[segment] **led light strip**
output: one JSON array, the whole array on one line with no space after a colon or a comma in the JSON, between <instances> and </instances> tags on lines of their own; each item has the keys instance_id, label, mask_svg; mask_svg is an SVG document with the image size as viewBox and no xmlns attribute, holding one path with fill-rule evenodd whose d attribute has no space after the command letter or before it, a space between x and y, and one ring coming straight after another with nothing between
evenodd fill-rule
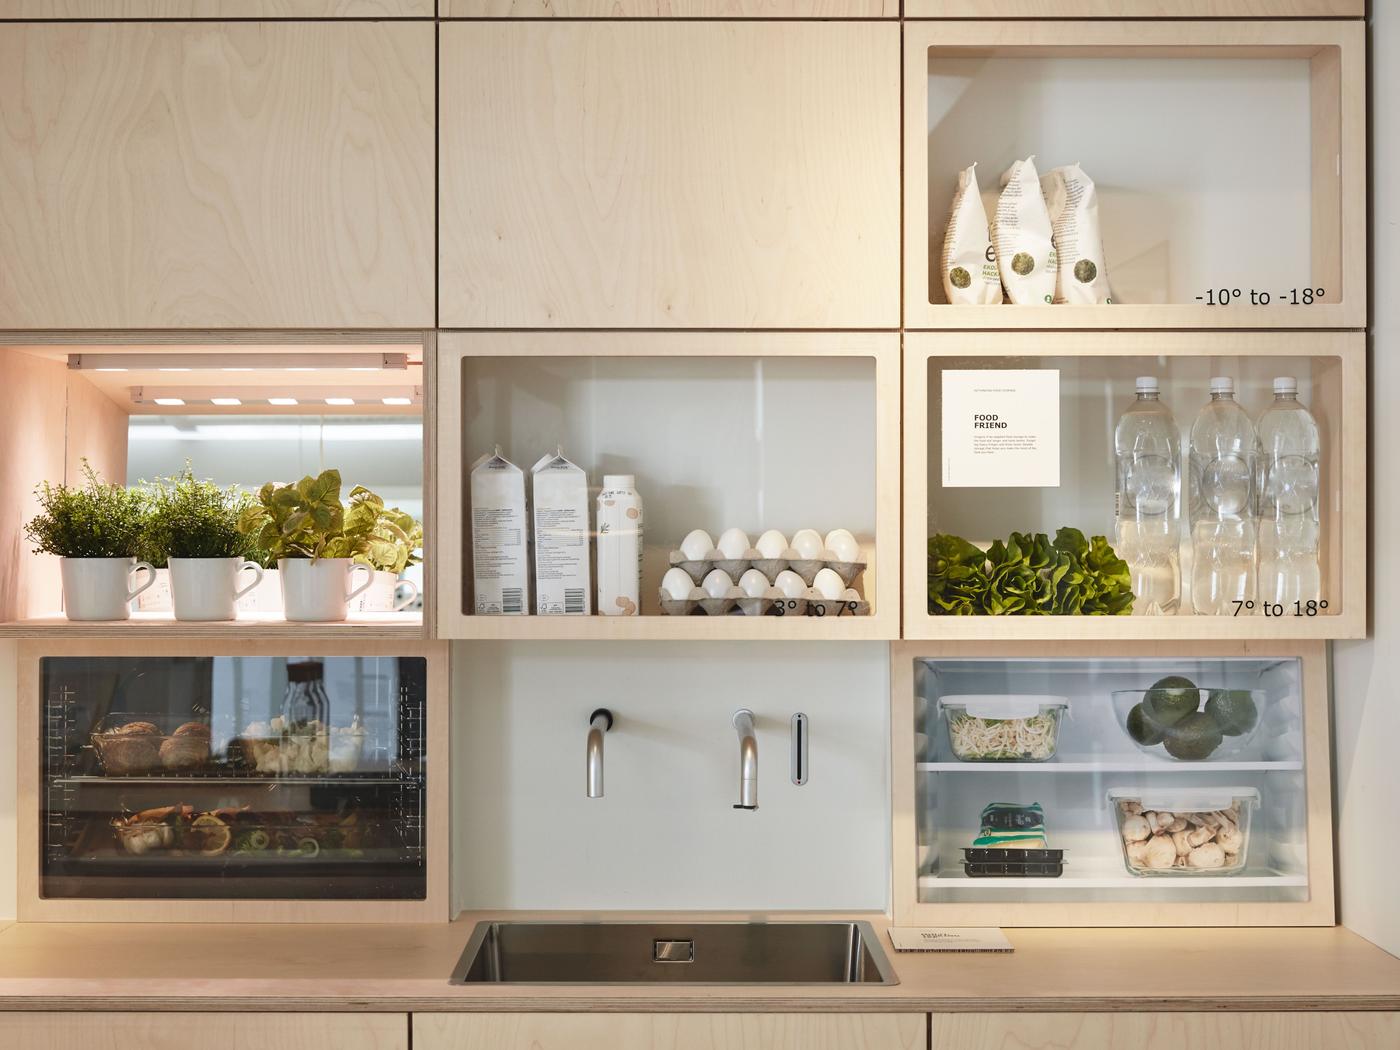
<instances>
[{"instance_id":1,"label":"led light strip","mask_svg":"<svg viewBox=\"0 0 1400 1050\"><path fill-rule=\"evenodd\" d=\"M367 385L362 387L318 387L307 394L275 392L266 388L225 388L221 387L179 388L131 387L129 391L131 403L135 405L153 405L161 407L187 407L214 406L223 408L257 406L318 408L325 407L379 406L392 407L420 406L423 402L422 387L388 387Z\"/></svg>"}]
</instances>

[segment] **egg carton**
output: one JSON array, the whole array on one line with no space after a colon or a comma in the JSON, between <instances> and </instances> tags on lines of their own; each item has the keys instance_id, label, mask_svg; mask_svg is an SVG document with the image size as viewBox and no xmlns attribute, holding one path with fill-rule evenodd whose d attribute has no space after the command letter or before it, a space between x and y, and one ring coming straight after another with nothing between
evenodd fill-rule
<instances>
[{"instance_id":1,"label":"egg carton","mask_svg":"<svg viewBox=\"0 0 1400 1050\"><path fill-rule=\"evenodd\" d=\"M860 616L870 615L870 602L863 600L808 598L732 597L675 599L660 591L660 603L664 614L679 616L700 615L719 616L734 615L757 616L823 617Z\"/></svg>"},{"instance_id":2,"label":"egg carton","mask_svg":"<svg viewBox=\"0 0 1400 1050\"><path fill-rule=\"evenodd\" d=\"M829 568L840 577L844 587L852 587L867 567L868 563L864 561L843 562L818 559L705 559L695 560L687 559L682 551L676 550L668 554L668 566L684 570L698 587L709 573L716 569L726 572L732 580L737 580L750 568L758 570L773 585L781 571L791 570L801 578L806 586L811 587L822 568Z\"/></svg>"}]
</instances>

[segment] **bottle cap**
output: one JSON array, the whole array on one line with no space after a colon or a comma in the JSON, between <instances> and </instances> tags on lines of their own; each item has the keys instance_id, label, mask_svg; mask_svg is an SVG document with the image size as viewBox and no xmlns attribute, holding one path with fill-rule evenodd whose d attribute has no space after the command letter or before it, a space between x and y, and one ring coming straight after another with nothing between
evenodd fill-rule
<instances>
[{"instance_id":1,"label":"bottle cap","mask_svg":"<svg viewBox=\"0 0 1400 1050\"><path fill-rule=\"evenodd\" d=\"M630 489L634 487L635 483L635 475L604 475L603 480L603 489Z\"/></svg>"},{"instance_id":2,"label":"bottle cap","mask_svg":"<svg viewBox=\"0 0 1400 1050\"><path fill-rule=\"evenodd\" d=\"M1159 393L1159 383L1157 377L1153 376L1140 376L1136 378L1136 389L1138 393Z\"/></svg>"},{"instance_id":3,"label":"bottle cap","mask_svg":"<svg viewBox=\"0 0 1400 1050\"><path fill-rule=\"evenodd\" d=\"M1235 385L1232 377L1212 377L1210 381L1210 390L1212 394L1233 394L1235 390Z\"/></svg>"},{"instance_id":4,"label":"bottle cap","mask_svg":"<svg viewBox=\"0 0 1400 1050\"><path fill-rule=\"evenodd\" d=\"M1274 378L1273 389L1275 394L1296 394L1298 390L1297 379L1288 375Z\"/></svg>"}]
</instances>

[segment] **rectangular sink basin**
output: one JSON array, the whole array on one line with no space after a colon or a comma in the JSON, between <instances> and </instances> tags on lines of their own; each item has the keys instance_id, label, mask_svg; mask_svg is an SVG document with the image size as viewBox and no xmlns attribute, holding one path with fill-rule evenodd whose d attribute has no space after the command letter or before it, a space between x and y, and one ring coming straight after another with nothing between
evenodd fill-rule
<instances>
[{"instance_id":1,"label":"rectangular sink basin","mask_svg":"<svg viewBox=\"0 0 1400 1050\"><path fill-rule=\"evenodd\" d=\"M452 983L561 984L781 984L804 985L849 984L892 985L898 982L869 922L700 922L660 923L620 921L616 922L479 922L452 976Z\"/></svg>"}]
</instances>

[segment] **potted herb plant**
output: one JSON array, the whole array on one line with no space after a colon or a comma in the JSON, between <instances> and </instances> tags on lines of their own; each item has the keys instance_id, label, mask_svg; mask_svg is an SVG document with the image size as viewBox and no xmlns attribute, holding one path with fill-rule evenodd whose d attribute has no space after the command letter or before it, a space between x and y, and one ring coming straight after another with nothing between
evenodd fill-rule
<instances>
[{"instance_id":1,"label":"potted herb plant","mask_svg":"<svg viewBox=\"0 0 1400 1050\"><path fill-rule=\"evenodd\" d=\"M379 612L402 611L418 599L419 589L413 581L401 578L405 569L420 562L419 552L423 543L423 526L412 515L397 508L385 508L381 497L358 485L350 494L352 504L359 501L376 507L378 515L369 547L366 552L355 557L356 562L368 565L375 570L373 585L358 599L357 612ZM399 587L408 588L408 593L403 597L398 596Z\"/></svg>"},{"instance_id":2,"label":"potted herb plant","mask_svg":"<svg viewBox=\"0 0 1400 1050\"><path fill-rule=\"evenodd\" d=\"M137 561L146 527L146 499L142 493L102 481L85 459L82 469L85 482L82 486L54 485L44 481L36 490L41 512L26 524L26 535L35 544L34 552L59 556L66 616L71 620L86 621L128 620L131 600L155 583L156 571L147 561ZM145 571L147 579L133 590L131 583L134 573Z\"/></svg>"},{"instance_id":3,"label":"potted herb plant","mask_svg":"<svg viewBox=\"0 0 1400 1050\"><path fill-rule=\"evenodd\" d=\"M259 491L256 502L241 514L238 529L277 559L286 618L292 621L311 622L342 621L348 617L348 602L373 584L373 568L351 562L354 557L368 552L379 512L370 502L353 500L348 510L340 500L341 479L338 471L330 469L315 477L306 476L293 485L278 486L269 482ZM352 588L351 578L354 571L363 571L364 581Z\"/></svg>"},{"instance_id":4,"label":"potted herb plant","mask_svg":"<svg viewBox=\"0 0 1400 1050\"><path fill-rule=\"evenodd\" d=\"M262 578L262 567L247 557L252 543L238 528L242 513L253 505L252 498L235 487L221 488L211 481L196 479L188 465L180 475L156 480L150 491L147 542L149 549L168 560L174 615L177 620L202 622L235 620L237 600L258 585ZM251 569L254 579L239 588L239 575Z\"/></svg>"}]
</instances>

